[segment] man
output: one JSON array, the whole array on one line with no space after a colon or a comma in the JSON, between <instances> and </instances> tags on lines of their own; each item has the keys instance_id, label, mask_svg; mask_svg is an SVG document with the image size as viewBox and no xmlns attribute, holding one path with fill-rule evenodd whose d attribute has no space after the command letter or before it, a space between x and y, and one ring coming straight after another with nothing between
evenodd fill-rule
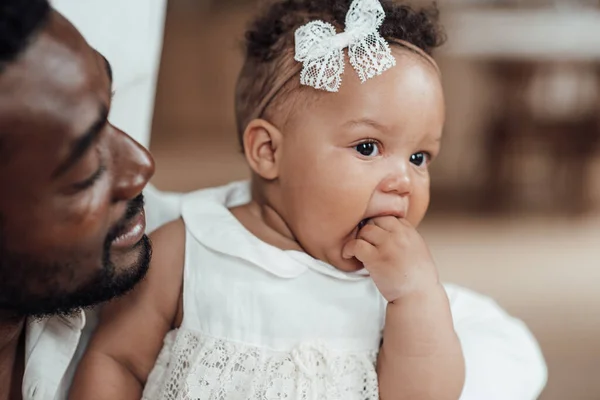
<instances>
[{"instance_id":1,"label":"man","mask_svg":"<svg viewBox=\"0 0 600 400\"><path fill-rule=\"evenodd\" d=\"M0 201L0 399L64 399L76 360L85 318L81 308L107 300L132 288L145 274L150 256L150 248L144 229L143 199L140 194L153 172L153 162L146 150L107 120L111 107L112 71L110 63L100 54L88 46L77 30L59 14L51 9L46 0L3 0L0 6L0 184L3 189ZM32 319L48 315L59 315L39 322Z\"/></svg>"}]
</instances>

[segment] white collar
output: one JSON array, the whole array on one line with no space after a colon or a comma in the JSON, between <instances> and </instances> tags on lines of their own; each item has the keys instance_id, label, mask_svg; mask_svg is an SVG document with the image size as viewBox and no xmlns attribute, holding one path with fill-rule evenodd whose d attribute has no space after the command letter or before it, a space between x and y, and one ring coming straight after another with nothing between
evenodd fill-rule
<instances>
[{"instance_id":1,"label":"white collar","mask_svg":"<svg viewBox=\"0 0 600 400\"><path fill-rule=\"evenodd\" d=\"M26 329L26 360L28 360L34 347L35 347L48 323L52 322L52 323L64 326L70 330L72 330L80 332L85 327L86 321L85 311L80 310L69 316L54 316L42 319L28 319Z\"/></svg>"},{"instance_id":2,"label":"white collar","mask_svg":"<svg viewBox=\"0 0 600 400\"><path fill-rule=\"evenodd\" d=\"M195 239L213 250L223 254L240 258L281 278L294 278L300 276L309 269L341 280L359 280L369 276L364 270L353 273L343 272L328 264L299 251L283 250L264 242L252 234L234 217L228 209L245 204L251 201L250 181L238 181L225 186L197 191L186 196L183 201L182 212L187 231L193 235Z\"/></svg>"}]
</instances>

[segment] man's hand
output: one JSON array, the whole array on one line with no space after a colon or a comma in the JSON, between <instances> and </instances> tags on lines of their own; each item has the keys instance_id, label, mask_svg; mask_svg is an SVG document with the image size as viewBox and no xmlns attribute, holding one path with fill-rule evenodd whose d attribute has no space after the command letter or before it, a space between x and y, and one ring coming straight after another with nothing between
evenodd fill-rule
<instances>
[{"instance_id":1,"label":"man's hand","mask_svg":"<svg viewBox=\"0 0 600 400\"><path fill-rule=\"evenodd\" d=\"M343 257L347 259L354 257L360 261L369 272L379 290L387 301L391 303L410 293L426 291L439 284L438 274L430 252L422 237L408 221L391 216L372 218L358 233L357 238L347 243L343 250Z\"/></svg>"}]
</instances>

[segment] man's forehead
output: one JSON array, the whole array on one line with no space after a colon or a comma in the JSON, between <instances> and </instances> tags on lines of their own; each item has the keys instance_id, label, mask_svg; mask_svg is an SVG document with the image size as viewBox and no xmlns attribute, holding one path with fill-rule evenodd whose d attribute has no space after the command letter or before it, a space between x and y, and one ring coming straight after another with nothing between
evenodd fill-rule
<instances>
[{"instance_id":1,"label":"man's forehead","mask_svg":"<svg viewBox=\"0 0 600 400\"><path fill-rule=\"evenodd\" d=\"M20 56L9 65L0 75L0 130L6 143L22 143L16 147L34 148L43 145L50 151L62 147L84 133L97 120L102 104L108 96L106 69L104 62L96 52L89 47L73 27L69 37L70 24L59 15L55 13L46 27Z\"/></svg>"},{"instance_id":2,"label":"man's forehead","mask_svg":"<svg viewBox=\"0 0 600 400\"><path fill-rule=\"evenodd\" d=\"M66 88L79 86L85 78L86 63L89 63L89 54L87 58L83 46L77 45L78 39L75 35L69 36L64 33L60 21L56 23L54 18L47 25L34 39L18 58L6 66L5 70L0 76L0 84L4 86L17 84L22 85L30 81L32 86L42 84L48 85L56 84Z\"/></svg>"},{"instance_id":3,"label":"man's forehead","mask_svg":"<svg viewBox=\"0 0 600 400\"><path fill-rule=\"evenodd\" d=\"M80 109L79 104L86 101L86 97L107 97L108 91L106 80L106 67L102 58L95 50L91 49L73 26L58 13L53 12L49 21L24 52L6 67L0 75L0 110L7 112L15 112L23 108L28 108L32 111L56 113L60 111L68 114L70 109Z\"/></svg>"}]
</instances>

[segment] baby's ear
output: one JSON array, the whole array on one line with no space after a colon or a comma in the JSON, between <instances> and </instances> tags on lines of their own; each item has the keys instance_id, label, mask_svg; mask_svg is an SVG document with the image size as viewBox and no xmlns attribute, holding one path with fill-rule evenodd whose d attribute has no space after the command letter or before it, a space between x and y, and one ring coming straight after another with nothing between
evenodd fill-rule
<instances>
[{"instance_id":1,"label":"baby's ear","mask_svg":"<svg viewBox=\"0 0 600 400\"><path fill-rule=\"evenodd\" d=\"M247 126L243 136L244 150L247 161L253 171L264 179L268 180L272 180L277 178L279 174L279 155L281 148L282 135L279 130L267 121L260 119L254 119Z\"/></svg>"}]
</instances>

